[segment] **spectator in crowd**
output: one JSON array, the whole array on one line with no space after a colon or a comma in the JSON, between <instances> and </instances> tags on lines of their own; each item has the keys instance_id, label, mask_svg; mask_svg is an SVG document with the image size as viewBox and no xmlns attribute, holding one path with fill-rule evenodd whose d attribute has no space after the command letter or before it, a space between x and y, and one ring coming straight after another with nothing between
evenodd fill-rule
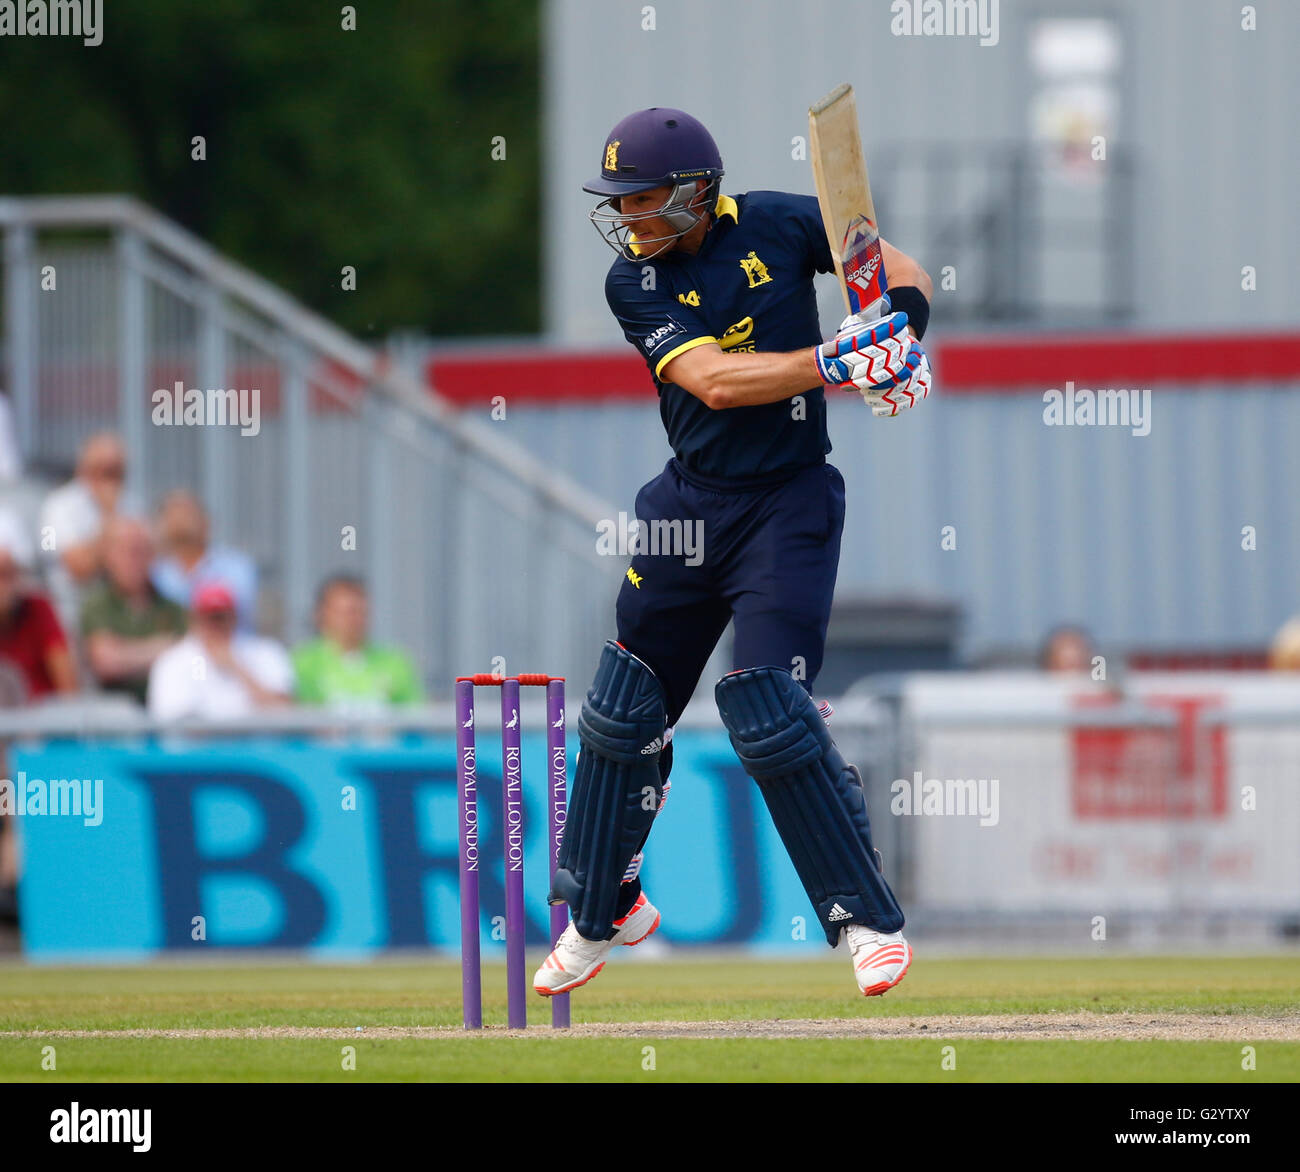
<instances>
[{"instance_id":1,"label":"spectator in crowd","mask_svg":"<svg viewBox=\"0 0 1300 1172\"><path fill-rule=\"evenodd\" d=\"M1269 665L1273 670L1290 671L1300 671L1300 616L1296 616L1284 624L1277 633L1270 649Z\"/></svg>"},{"instance_id":2,"label":"spectator in crowd","mask_svg":"<svg viewBox=\"0 0 1300 1172\"><path fill-rule=\"evenodd\" d=\"M195 495L178 489L164 499L158 517L159 556L152 569L153 584L164 597L187 609L192 606L191 594L196 584L213 580L222 582L232 591L236 602L239 630L246 632L254 630L257 604L257 573L252 559L243 552L209 545L209 518Z\"/></svg>"},{"instance_id":3,"label":"spectator in crowd","mask_svg":"<svg viewBox=\"0 0 1300 1172\"><path fill-rule=\"evenodd\" d=\"M1055 628L1049 632L1044 642L1040 658L1040 666L1045 671L1054 672L1086 673L1091 671L1094 652L1090 636L1081 627L1065 625Z\"/></svg>"},{"instance_id":4,"label":"spectator in crowd","mask_svg":"<svg viewBox=\"0 0 1300 1172\"><path fill-rule=\"evenodd\" d=\"M392 704L418 703L424 695L411 658L399 649L378 645L368 640L368 595L364 583L358 578L341 575L328 578L318 589L316 607L317 638L297 647L293 656L299 698L303 703L350 707L375 707Z\"/></svg>"},{"instance_id":5,"label":"spectator in crowd","mask_svg":"<svg viewBox=\"0 0 1300 1172\"><path fill-rule=\"evenodd\" d=\"M155 659L149 675L147 699L149 713L157 719L195 718L214 720L240 718L262 709L289 704L293 687L293 668L287 652L277 641L238 631L235 593L226 583L214 581L197 584L193 593L189 634Z\"/></svg>"},{"instance_id":6,"label":"spectator in crowd","mask_svg":"<svg viewBox=\"0 0 1300 1172\"><path fill-rule=\"evenodd\" d=\"M26 575L33 553L30 540L21 523L13 514L0 511L0 663L5 666L4 677L10 705L53 694L75 692L78 686L74 661L62 627L49 600L30 588Z\"/></svg>"},{"instance_id":7,"label":"spectator in crowd","mask_svg":"<svg viewBox=\"0 0 1300 1172\"><path fill-rule=\"evenodd\" d=\"M159 595L149 578L154 549L148 528L138 520L118 517L109 520L103 532L105 579L87 594L81 614L81 630L89 669L104 690L124 692L145 703L149 671L156 659L186 633L186 615L184 609Z\"/></svg>"},{"instance_id":8,"label":"spectator in crowd","mask_svg":"<svg viewBox=\"0 0 1300 1172\"><path fill-rule=\"evenodd\" d=\"M66 626L75 631L83 591L103 570L103 528L109 517L133 510L123 491L127 468L126 452L118 436L103 432L88 439L81 449L74 478L47 496L40 513L41 547L50 559L47 580L54 604Z\"/></svg>"}]
</instances>

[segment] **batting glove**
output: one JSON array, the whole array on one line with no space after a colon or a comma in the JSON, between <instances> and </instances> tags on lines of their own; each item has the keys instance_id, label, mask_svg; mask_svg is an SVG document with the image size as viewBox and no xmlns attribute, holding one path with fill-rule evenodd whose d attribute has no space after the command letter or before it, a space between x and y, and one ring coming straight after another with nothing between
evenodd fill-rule
<instances>
[{"instance_id":1,"label":"batting glove","mask_svg":"<svg viewBox=\"0 0 1300 1172\"><path fill-rule=\"evenodd\" d=\"M928 396L931 384L931 373L929 361L919 341L914 340L906 359L907 369L910 373L909 377L893 386L883 390L874 389L862 391L864 399L876 417L892 417L898 415L900 411L915 407Z\"/></svg>"},{"instance_id":2,"label":"batting glove","mask_svg":"<svg viewBox=\"0 0 1300 1172\"><path fill-rule=\"evenodd\" d=\"M831 340L813 349L819 375L827 386L864 393L887 391L911 379L916 367L908 368L908 355L917 342L905 329L908 320L906 312L897 312L865 324L853 314L842 323L842 330Z\"/></svg>"}]
</instances>

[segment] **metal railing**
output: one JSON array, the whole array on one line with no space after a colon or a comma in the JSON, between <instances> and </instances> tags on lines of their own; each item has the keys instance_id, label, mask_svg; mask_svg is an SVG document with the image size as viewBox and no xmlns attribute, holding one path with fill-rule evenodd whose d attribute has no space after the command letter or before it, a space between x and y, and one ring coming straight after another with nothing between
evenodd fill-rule
<instances>
[{"instance_id":1,"label":"metal railing","mask_svg":"<svg viewBox=\"0 0 1300 1172\"><path fill-rule=\"evenodd\" d=\"M263 626L290 641L308 634L314 588L329 573L356 573L370 584L374 636L407 647L429 681L496 667L492 657L506 657L507 669L586 674L595 662L601 636L591 617L609 615L621 565L596 553L596 523L614 510L539 458L448 407L410 374L133 198L105 197L0 198L3 251L4 388L11 395L20 443L29 466L64 473L87 434L107 428L124 436L131 461L128 485L140 505L151 509L164 492L181 486L197 493L212 513L214 540L252 553L263 575ZM255 435L230 426L163 426L155 424L153 395L180 382L185 388L257 390L260 421Z\"/></svg>"}]
</instances>

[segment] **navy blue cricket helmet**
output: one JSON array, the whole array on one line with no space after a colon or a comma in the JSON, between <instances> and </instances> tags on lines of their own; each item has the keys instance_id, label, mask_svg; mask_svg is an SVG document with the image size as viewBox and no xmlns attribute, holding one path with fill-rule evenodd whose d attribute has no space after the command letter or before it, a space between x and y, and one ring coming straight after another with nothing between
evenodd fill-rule
<instances>
[{"instance_id":1,"label":"navy blue cricket helmet","mask_svg":"<svg viewBox=\"0 0 1300 1172\"><path fill-rule=\"evenodd\" d=\"M600 236L619 254L628 258L657 254L662 248L649 250L647 246L663 245L686 234L713 208L724 171L721 156L713 137L699 121L683 111L667 107L652 107L626 116L608 134L603 151L601 175L585 184L582 190L606 197L589 215ZM620 211L620 197L662 186L672 187L665 204L651 211L624 217ZM660 216L676 230L673 234L651 238L636 237L634 222ZM704 179L706 188L697 193L696 182Z\"/></svg>"}]
</instances>

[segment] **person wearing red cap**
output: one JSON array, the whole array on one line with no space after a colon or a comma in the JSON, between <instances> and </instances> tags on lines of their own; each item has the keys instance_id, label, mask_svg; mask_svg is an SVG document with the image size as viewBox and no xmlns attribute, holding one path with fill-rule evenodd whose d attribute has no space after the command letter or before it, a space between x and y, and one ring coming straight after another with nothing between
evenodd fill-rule
<instances>
[{"instance_id":1,"label":"person wearing red cap","mask_svg":"<svg viewBox=\"0 0 1300 1172\"><path fill-rule=\"evenodd\" d=\"M160 720L191 718L207 720L238 719L261 709L290 703L293 689L293 670L287 651L274 640L238 631L236 593L225 582L209 581L196 585L191 600L191 619L188 635L158 658L150 671L147 702L150 714Z\"/></svg>"}]
</instances>

